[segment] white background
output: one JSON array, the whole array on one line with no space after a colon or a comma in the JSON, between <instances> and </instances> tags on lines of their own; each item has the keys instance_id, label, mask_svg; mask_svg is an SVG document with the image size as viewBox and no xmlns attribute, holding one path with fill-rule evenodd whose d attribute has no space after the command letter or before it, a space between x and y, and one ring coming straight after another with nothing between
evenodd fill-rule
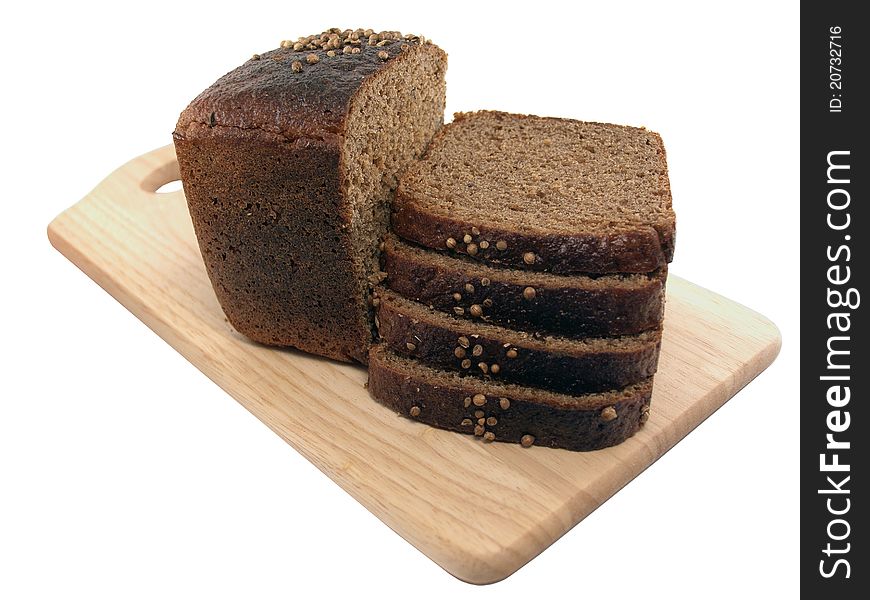
<instances>
[{"instance_id":1,"label":"white background","mask_svg":"<svg viewBox=\"0 0 870 600\"><path fill-rule=\"evenodd\" d=\"M623 597L796 597L798 568L798 200L798 16L796 3L741 2L677 4L596 2L450 3L367 1L210 3L192 6L177 2L39 5L31 9L5 9L0 25L2 73L2 248L0 424L0 598L265 598L359 596L438 598ZM502 583L480 588L457 581L392 532L205 377L51 247L44 232L48 222L124 161L167 143L179 112L203 87L256 52L333 25L421 32L449 51L448 111L488 108L648 126L662 134L667 146L679 234L673 272L748 305L773 319L783 331L784 348L774 365L657 463L531 563Z\"/></svg>"}]
</instances>

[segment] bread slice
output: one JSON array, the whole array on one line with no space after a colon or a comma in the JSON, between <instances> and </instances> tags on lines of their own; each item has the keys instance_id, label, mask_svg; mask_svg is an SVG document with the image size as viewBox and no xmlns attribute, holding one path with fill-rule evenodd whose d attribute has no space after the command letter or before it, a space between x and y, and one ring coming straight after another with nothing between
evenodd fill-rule
<instances>
[{"instance_id":1,"label":"bread slice","mask_svg":"<svg viewBox=\"0 0 870 600\"><path fill-rule=\"evenodd\" d=\"M634 434L648 418L653 380L649 378L639 383L619 390L581 395L566 395L530 387L487 381L429 367L415 360L398 356L380 344L370 350L369 369L369 391L375 399L399 413L435 427L477 435L488 441L501 441L578 450L593 450L618 444Z\"/></svg>"},{"instance_id":2,"label":"bread slice","mask_svg":"<svg viewBox=\"0 0 870 600\"><path fill-rule=\"evenodd\" d=\"M388 290L380 289L376 291L378 307L378 329L383 343L392 353L417 359L432 367L480 376L488 379L538 387L571 394L610 390L638 383L654 375L657 365L662 331L656 330L632 336L576 339L556 336L538 336L482 322L458 318L403 298Z\"/></svg>"},{"instance_id":3,"label":"bread slice","mask_svg":"<svg viewBox=\"0 0 870 600\"><path fill-rule=\"evenodd\" d=\"M410 165L402 175L392 219L395 232L402 237L428 247L471 256L478 260L522 269L564 273L645 273L661 268L673 259L675 224L664 147L659 134L641 128L485 111L470 113L460 113L434 137L423 160Z\"/></svg>"},{"instance_id":4,"label":"bread slice","mask_svg":"<svg viewBox=\"0 0 870 600\"><path fill-rule=\"evenodd\" d=\"M191 102L181 115L173 135L184 189L198 242L213 288L228 319L239 332L258 342L296 348L336 359L366 361L374 333L369 290L378 273L378 243L388 228L389 210L400 170L421 156L428 142L444 121L446 53L416 35L335 28L320 34L281 43L281 47L254 57L221 78Z\"/></svg>"},{"instance_id":5,"label":"bread slice","mask_svg":"<svg viewBox=\"0 0 870 600\"><path fill-rule=\"evenodd\" d=\"M387 274L385 285L402 296L460 317L498 324L515 329L577 337L630 335L660 328L663 317L666 268L650 274L592 276L576 275L569 276L492 267L463 257L452 257L404 243L394 236L388 236L384 242L383 269Z\"/></svg>"}]
</instances>

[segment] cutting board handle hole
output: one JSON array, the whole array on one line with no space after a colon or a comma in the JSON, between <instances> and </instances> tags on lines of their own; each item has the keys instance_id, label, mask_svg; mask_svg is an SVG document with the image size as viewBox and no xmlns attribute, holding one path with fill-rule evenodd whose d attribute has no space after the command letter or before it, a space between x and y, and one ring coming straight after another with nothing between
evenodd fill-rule
<instances>
[{"instance_id":1,"label":"cutting board handle hole","mask_svg":"<svg viewBox=\"0 0 870 600\"><path fill-rule=\"evenodd\" d=\"M165 195L180 191L182 188L180 177L179 169L177 161L173 159L171 161L158 166L142 179L141 187L145 192L156 194Z\"/></svg>"},{"instance_id":2,"label":"cutting board handle hole","mask_svg":"<svg viewBox=\"0 0 870 600\"><path fill-rule=\"evenodd\" d=\"M153 192L159 194L173 193L182 189L182 184L180 180L176 179L177 180L170 181L162 185Z\"/></svg>"}]
</instances>

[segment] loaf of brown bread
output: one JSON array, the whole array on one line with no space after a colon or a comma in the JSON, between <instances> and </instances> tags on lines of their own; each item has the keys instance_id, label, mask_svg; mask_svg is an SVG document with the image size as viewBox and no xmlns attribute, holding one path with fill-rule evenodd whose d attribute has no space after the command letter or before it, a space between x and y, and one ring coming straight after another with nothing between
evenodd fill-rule
<instances>
[{"instance_id":1,"label":"loaf of brown bread","mask_svg":"<svg viewBox=\"0 0 870 600\"><path fill-rule=\"evenodd\" d=\"M407 298L463 318L486 321L519 330L552 333L565 336L613 336L634 334L660 328L663 316L666 267L649 275L644 274L591 276L554 274L494 267L459 256L453 257L404 243L393 236L388 236L384 243L383 268L387 275L384 283L390 289Z\"/></svg>"},{"instance_id":2,"label":"loaf of brown bread","mask_svg":"<svg viewBox=\"0 0 870 600\"><path fill-rule=\"evenodd\" d=\"M202 255L218 299L231 324L243 334L259 342L296 348L337 359L366 361L373 334L369 287L378 281L378 243L386 231L398 173L421 154L444 120L446 54L424 39L392 32L332 29L321 34L281 43L281 48L258 55L220 79L191 102L180 117L173 135L184 189Z\"/></svg>"},{"instance_id":3,"label":"loaf of brown bread","mask_svg":"<svg viewBox=\"0 0 870 600\"><path fill-rule=\"evenodd\" d=\"M659 135L641 128L485 111L459 114L435 136L423 160L410 165L403 174L394 206L393 227L399 236L425 246L513 268L561 273L646 273L664 267L673 257L675 226L664 146Z\"/></svg>"},{"instance_id":4,"label":"loaf of brown bread","mask_svg":"<svg viewBox=\"0 0 870 600\"><path fill-rule=\"evenodd\" d=\"M503 441L576 450L593 450L618 444L634 434L648 417L652 385L651 378L621 390L581 395L566 395L529 387L483 380L433 368L418 361L393 354L382 345L372 347L369 363L369 390L376 399L402 415L436 427L480 436L485 441Z\"/></svg>"},{"instance_id":5,"label":"loaf of brown bread","mask_svg":"<svg viewBox=\"0 0 870 600\"><path fill-rule=\"evenodd\" d=\"M561 336L540 336L495 325L455 317L401 297L388 290L378 289L376 299L378 310L378 330L384 345L393 353L417 359L429 366L478 376L488 379L538 387L571 394L611 390L638 383L654 375L657 365L662 331L655 330L632 336L604 338L569 338Z\"/></svg>"}]
</instances>

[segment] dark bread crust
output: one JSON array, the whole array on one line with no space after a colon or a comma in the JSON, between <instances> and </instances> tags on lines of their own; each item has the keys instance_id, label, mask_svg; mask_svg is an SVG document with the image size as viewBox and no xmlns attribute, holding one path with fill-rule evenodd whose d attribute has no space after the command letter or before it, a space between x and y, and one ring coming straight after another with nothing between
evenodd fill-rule
<instances>
[{"instance_id":1,"label":"dark bread crust","mask_svg":"<svg viewBox=\"0 0 870 600\"><path fill-rule=\"evenodd\" d=\"M394 43L383 49L362 44L360 53L327 58L325 50L295 52L288 47L270 51L226 74L192 101L179 118L173 137L188 205L205 265L220 303L231 324L242 334L260 343L290 347L340 360L366 362L372 339L371 311L365 296L362 260L351 239L353 212L345 188L348 179L342 153L347 119L358 91L379 72L403 61L417 60L422 52L434 61L446 61L445 53L430 43ZM298 59L305 66L297 73L291 66ZM320 58L314 65L305 60L310 53ZM387 49L388 61L377 55Z\"/></svg>"},{"instance_id":2,"label":"dark bread crust","mask_svg":"<svg viewBox=\"0 0 870 600\"><path fill-rule=\"evenodd\" d=\"M252 59L226 74L196 97L181 114L175 130L175 136L189 137L188 128L193 124L236 128L244 130L255 129L282 136L288 142L298 138L314 140L334 141L336 135L343 135L348 108L355 93L367 78L384 69L389 62L407 58L392 47L394 58L385 62L377 57L377 48L363 45L359 54L344 55L335 60L327 60L323 50L296 52L289 48L280 48L265 53L258 59ZM316 65L308 65L305 59L308 54L315 54L320 60ZM294 72L290 65L298 59L304 66L300 72Z\"/></svg>"},{"instance_id":3,"label":"dark bread crust","mask_svg":"<svg viewBox=\"0 0 870 600\"><path fill-rule=\"evenodd\" d=\"M350 219L339 188L339 149L337 141L299 139L289 143L279 136L259 130L200 126L186 129L191 135L175 139L189 209L202 255L214 289L225 315L236 330L253 340L270 345L289 346L339 360L364 360L371 336L368 323L360 319L359 300L345 290L357 289L349 237L336 235ZM292 178L280 165L294 165Z\"/></svg>"},{"instance_id":4,"label":"dark bread crust","mask_svg":"<svg viewBox=\"0 0 870 600\"><path fill-rule=\"evenodd\" d=\"M615 340L600 339L585 343L562 339L562 343L553 343L546 347L542 341L529 336L518 335L503 328L482 326L478 323L431 311L424 306L400 301L391 291L379 290L378 328L382 342L392 353L417 359L423 363L441 369L473 374L487 378L543 388L571 394L611 390L637 383L654 375L657 366L662 332L657 331ZM481 362L486 366L485 376L480 367ZM481 347L476 355L472 354L477 346ZM505 343L508 338L515 343Z\"/></svg>"},{"instance_id":5,"label":"dark bread crust","mask_svg":"<svg viewBox=\"0 0 870 600\"><path fill-rule=\"evenodd\" d=\"M449 237L460 242L469 233L477 246L477 253L470 257L476 260L521 269L565 274L578 273L647 273L664 267L673 260L677 222L672 210L665 218L646 224L611 223L602 228L590 231L556 232L541 229L531 222L521 229L492 223L483 218L478 222L469 222L431 211L400 181L393 207L392 224L394 232L407 240L438 250L448 250L446 243ZM481 111L477 113L456 113L453 122L445 126L433 137L424 160L446 138L451 127L478 114L497 115L507 120L540 119L533 115L519 115L493 111ZM666 152L660 136L654 132L648 132L656 144L662 163L666 163ZM464 243L458 243L448 252L469 256ZM670 185L666 176L662 182L666 196L670 200ZM495 246L495 240L507 241L507 249L501 250ZM548 121L556 123L573 120L549 117ZM529 252L534 253L534 261L530 263L524 257ZM488 240L489 248L480 247L479 240ZM480 231L474 235L472 228Z\"/></svg>"},{"instance_id":6,"label":"dark bread crust","mask_svg":"<svg viewBox=\"0 0 870 600\"><path fill-rule=\"evenodd\" d=\"M579 337L629 335L660 328L663 318L666 269L647 277L632 275L634 283L621 286L598 285L595 280L587 277L543 275L531 272L520 273L524 280L506 279L506 273L516 273L456 258L450 259L451 266L427 258L425 254L388 236L382 255L387 287L405 297L452 314L457 306L465 307L462 316L471 318L467 308L473 304L483 305L488 298L493 305L485 308L483 317L494 323L516 329ZM532 301L523 297L526 286L534 287L536 294ZM454 292L463 295L460 303L453 299ZM464 287L470 283L475 291L469 294ZM489 278L489 286L480 285L483 277Z\"/></svg>"},{"instance_id":7,"label":"dark bread crust","mask_svg":"<svg viewBox=\"0 0 870 600\"><path fill-rule=\"evenodd\" d=\"M532 389L486 382L472 377L446 379L439 372L414 361L401 362L391 358L383 346L375 346L371 349L369 364L369 391L375 399L404 416L411 416L414 407L420 410L413 419L439 428L473 434L477 420L473 412L483 410L485 418L496 417L496 425L485 425L485 431L494 434L494 440L519 443L526 434L533 436L536 445L579 451L595 450L619 444L637 431L648 415L652 389L652 378L620 392L563 398L577 402L552 403L539 401ZM465 406L465 399L483 393L487 400L483 407ZM613 407L617 416L611 420L605 418L607 407ZM506 410L501 408L498 398L508 398L509 406Z\"/></svg>"},{"instance_id":8,"label":"dark bread crust","mask_svg":"<svg viewBox=\"0 0 870 600\"><path fill-rule=\"evenodd\" d=\"M487 249L479 249L473 257L466 252L464 244L458 244L448 251L476 260L523 270L544 271L561 274L584 273L646 273L664 267L673 259L675 230L666 227L660 231L651 226L639 227L635 230L611 231L598 233L552 234L531 231L521 232L481 222L469 223L441 215L428 213L413 200L403 193L400 184L392 216L392 226L396 234L410 241L438 250L449 250L445 244L448 237L459 241L475 227L481 233L473 239L504 240L508 247L502 252L491 241ZM523 256L530 251L535 255L533 264L527 263Z\"/></svg>"}]
</instances>

